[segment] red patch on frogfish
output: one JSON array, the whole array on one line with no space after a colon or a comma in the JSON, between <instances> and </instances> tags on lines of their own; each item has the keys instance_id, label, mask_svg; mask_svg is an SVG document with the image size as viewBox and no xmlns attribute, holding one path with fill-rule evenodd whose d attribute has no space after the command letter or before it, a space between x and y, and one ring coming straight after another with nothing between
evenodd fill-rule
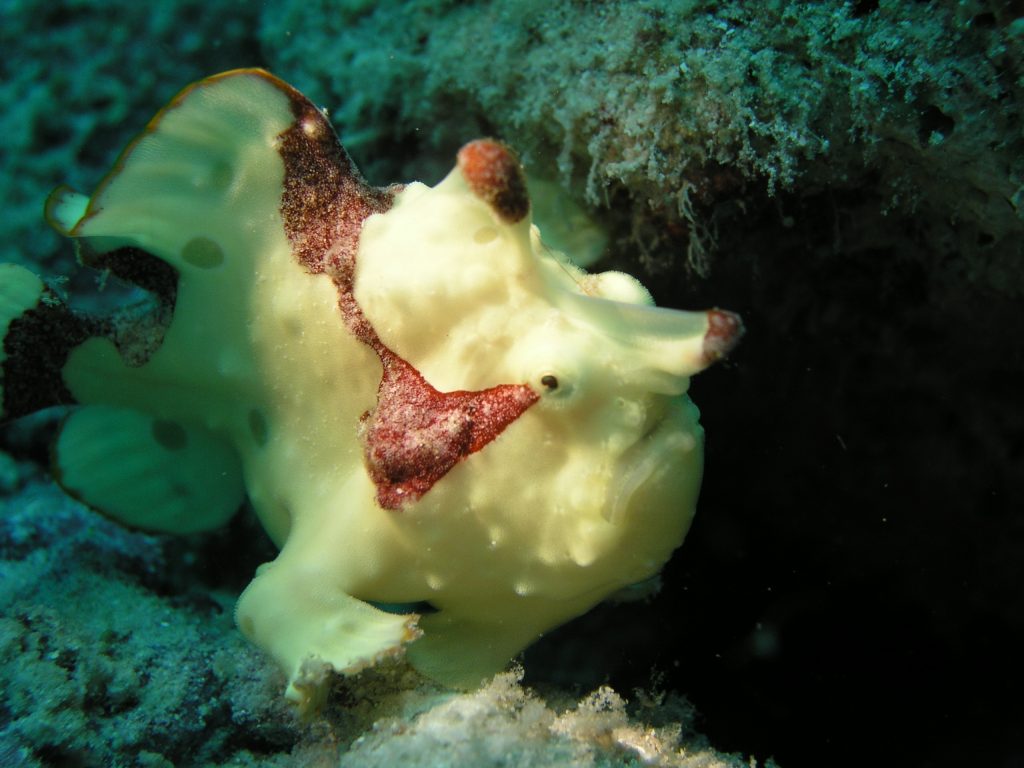
<instances>
[{"instance_id":1,"label":"red patch on frogfish","mask_svg":"<svg viewBox=\"0 0 1024 768\"><path fill-rule=\"evenodd\" d=\"M384 509L398 509L406 502L420 498L459 461L482 448L496 437L539 398L530 387L523 385L503 385L480 391L441 392L430 385L414 367L389 351L382 358L384 372L378 393L378 407L362 416L363 438L370 475L376 484L378 501Z\"/></svg>"},{"instance_id":2,"label":"red patch on frogfish","mask_svg":"<svg viewBox=\"0 0 1024 768\"><path fill-rule=\"evenodd\" d=\"M328 274L337 286L342 317L351 334L374 350L383 365L376 407L361 416L360 432L367 469L377 489L377 500L382 508L396 510L421 497L459 462L492 441L539 398L528 385L502 385L479 391L440 392L430 385L415 367L385 346L354 298L355 262L362 222L371 214L388 211L398 188L374 189L364 181L321 112L299 92L277 81L290 99L295 122L277 138L285 172L280 213L296 259L310 272ZM515 221L527 214L529 205L521 170L511 151L494 141L482 140L466 146L458 159L475 193L486 199L503 219Z\"/></svg>"}]
</instances>

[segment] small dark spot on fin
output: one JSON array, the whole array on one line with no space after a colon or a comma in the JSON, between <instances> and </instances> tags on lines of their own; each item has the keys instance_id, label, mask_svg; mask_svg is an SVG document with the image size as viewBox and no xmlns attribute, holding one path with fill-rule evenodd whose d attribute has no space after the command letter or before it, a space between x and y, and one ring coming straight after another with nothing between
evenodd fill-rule
<instances>
[{"instance_id":1,"label":"small dark spot on fin","mask_svg":"<svg viewBox=\"0 0 1024 768\"><path fill-rule=\"evenodd\" d=\"M181 258L187 263L201 269L211 269L222 265L225 259L223 250L216 242L209 238L200 236L190 239L182 249Z\"/></svg>"},{"instance_id":2,"label":"small dark spot on fin","mask_svg":"<svg viewBox=\"0 0 1024 768\"><path fill-rule=\"evenodd\" d=\"M258 446L262 447L267 444L268 436L268 425L265 417L259 409L254 408L249 411L248 418L248 425L253 438Z\"/></svg>"},{"instance_id":3,"label":"small dark spot on fin","mask_svg":"<svg viewBox=\"0 0 1024 768\"><path fill-rule=\"evenodd\" d=\"M167 450L172 451L180 451L187 447L188 441L187 434L181 425L175 422L161 419L153 420L152 427L152 435L155 441L161 446Z\"/></svg>"}]
</instances>

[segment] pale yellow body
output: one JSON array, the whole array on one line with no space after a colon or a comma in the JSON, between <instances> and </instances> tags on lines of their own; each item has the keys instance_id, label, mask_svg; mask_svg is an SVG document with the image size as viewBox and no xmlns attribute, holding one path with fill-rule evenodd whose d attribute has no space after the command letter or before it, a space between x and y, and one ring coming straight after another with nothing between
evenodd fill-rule
<instances>
[{"instance_id":1,"label":"pale yellow body","mask_svg":"<svg viewBox=\"0 0 1024 768\"><path fill-rule=\"evenodd\" d=\"M418 501L398 511L378 506L358 435L359 417L374 406L382 368L374 352L345 328L331 278L308 272L294 257L279 214L283 168L275 142L294 120L284 91L266 74L244 71L203 82L159 116L89 202L70 194L54 208L58 226L99 250L132 244L175 266L180 275L174 318L159 349L143 367L129 367L109 340L94 337L71 353L63 378L82 407L57 445L63 482L93 504L130 523L165 530L196 530L222 523L241 484L281 554L261 569L238 603L241 630L276 658L290 678L289 695L305 705L315 699L324 670L353 671L407 645L412 663L443 682L468 685L495 671L542 633L591 607L609 594L656 574L682 540L693 516L702 472L702 432L686 392L688 376L704 366L705 314L655 309L640 283L616 272L590 276L546 248L528 220L505 225L455 172L434 188L409 184L387 213L374 215L362 226L354 296L384 343L441 391L477 390L502 384L530 384L541 397L486 447L460 462ZM177 490L151 505L119 495L117 470L101 490L94 479L118 444L119 434L150 471L159 465ZM439 612L418 617L383 612L366 603L431 603ZM153 439L167 423L184 431L187 444ZM560 387L548 393L539 382L555 375ZM211 477L195 488L189 477Z\"/></svg>"}]
</instances>

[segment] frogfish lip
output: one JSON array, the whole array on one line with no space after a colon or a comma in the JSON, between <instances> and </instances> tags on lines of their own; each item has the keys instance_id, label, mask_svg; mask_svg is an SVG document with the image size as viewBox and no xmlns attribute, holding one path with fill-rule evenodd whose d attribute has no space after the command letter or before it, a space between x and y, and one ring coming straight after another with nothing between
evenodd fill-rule
<instances>
[{"instance_id":1,"label":"frogfish lip","mask_svg":"<svg viewBox=\"0 0 1024 768\"><path fill-rule=\"evenodd\" d=\"M696 477L689 481L699 484L701 469L699 450L702 432L693 415L693 408L684 397L664 398L662 405L649 417L646 432L617 459L609 493L603 512L604 518L614 525L627 523L627 515L631 502L638 491L654 482L664 482L673 488L679 483L670 481L673 474L686 473L690 455L697 451Z\"/></svg>"}]
</instances>

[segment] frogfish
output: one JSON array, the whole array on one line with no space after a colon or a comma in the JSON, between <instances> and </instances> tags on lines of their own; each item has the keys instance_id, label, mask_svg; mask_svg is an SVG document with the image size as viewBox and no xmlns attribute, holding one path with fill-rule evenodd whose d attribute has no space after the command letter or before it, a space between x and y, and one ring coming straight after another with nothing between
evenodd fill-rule
<instances>
[{"instance_id":1,"label":"frogfish","mask_svg":"<svg viewBox=\"0 0 1024 768\"><path fill-rule=\"evenodd\" d=\"M58 405L68 409L52 450L54 477L69 494L125 525L153 532L192 533L223 526L247 500L280 553L258 569L236 605L239 630L278 663L288 680L286 696L305 709L317 706L331 673L351 674L401 653L424 675L451 686L475 686L540 636L615 593L654 577L682 542L693 517L703 471L703 432L687 392L690 377L726 355L743 332L739 316L720 309L692 312L657 307L640 281L618 271L589 274L546 243L533 221L527 178L514 152L501 141L480 138L461 147L453 170L440 182L371 187L356 168L321 110L295 89L264 70L248 69L222 73L187 87L151 120L89 196L60 186L45 204L47 221L76 244L79 263L134 288L117 311L104 315L73 309L54 288L20 265L0 264L0 401L4 420Z\"/></svg>"}]
</instances>

